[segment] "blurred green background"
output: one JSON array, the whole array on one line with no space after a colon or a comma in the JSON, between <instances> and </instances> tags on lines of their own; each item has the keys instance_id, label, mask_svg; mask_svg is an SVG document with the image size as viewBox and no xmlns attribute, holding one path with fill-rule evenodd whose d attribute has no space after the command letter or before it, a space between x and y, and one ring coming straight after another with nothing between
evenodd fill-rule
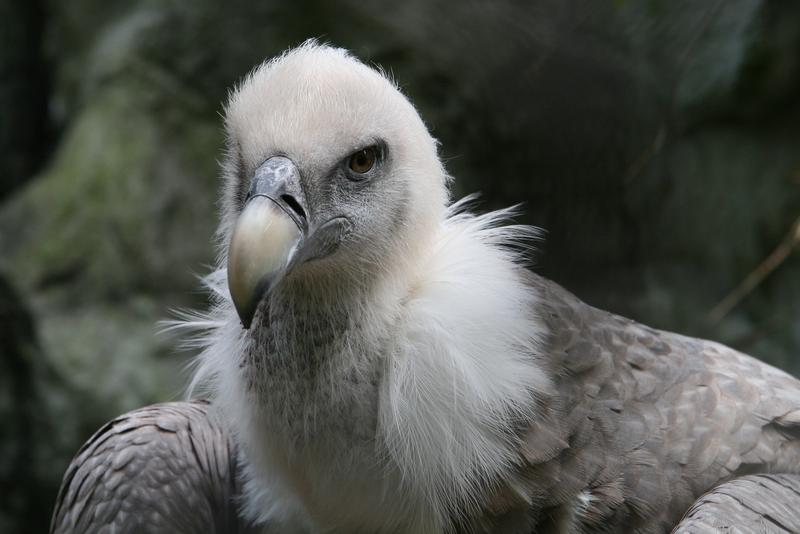
<instances>
[{"instance_id":1,"label":"blurred green background","mask_svg":"<svg viewBox=\"0 0 800 534\"><path fill-rule=\"evenodd\" d=\"M334 43L388 69L416 104L441 145L448 169L455 177L455 196L482 190L485 209L525 202L524 220L548 230L536 258L536 269L594 304L658 327L719 340L800 375L800 254L790 254L719 322L708 321L709 311L781 244L787 253L793 244L786 236L800 213L800 5L796 0L541 0L481 2L452 0L259 2L75 0L71 2L0 0L0 447L0 532L45 532L62 472L81 443L107 419L143 404L181 398L189 355L175 350L176 340L157 333L156 321L170 316L170 308L204 305L196 278L212 262L218 160L222 145L219 114L227 90L255 64L311 36Z\"/></svg>"}]
</instances>

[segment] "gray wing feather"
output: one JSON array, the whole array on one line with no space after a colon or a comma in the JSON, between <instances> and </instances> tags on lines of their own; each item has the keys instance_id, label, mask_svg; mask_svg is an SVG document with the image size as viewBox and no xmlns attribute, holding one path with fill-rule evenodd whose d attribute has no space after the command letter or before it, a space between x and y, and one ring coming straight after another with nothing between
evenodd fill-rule
<instances>
[{"instance_id":1,"label":"gray wing feather","mask_svg":"<svg viewBox=\"0 0 800 534\"><path fill-rule=\"evenodd\" d=\"M235 446L208 404L202 401L169 403L151 406L118 417L101 428L81 449L71 463L64 477L51 524L51 533L83 532L166 532L185 533L242 532L246 530L238 514L235 500L241 488L237 475L237 456Z\"/></svg>"},{"instance_id":2,"label":"gray wing feather","mask_svg":"<svg viewBox=\"0 0 800 534\"><path fill-rule=\"evenodd\" d=\"M800 475L762 474L742 477L720 485L716 487L697 500L674 530L672 534L711 534L720 532L743 533L800 533Z\"/></svg>"},{"instance_id":3,"label":"gray wing feather","mask_svg":"<svg viewBox=\"0 0 800 534\"><path fill-rule=\"evenodd\" d=\"M585 304L557 285L530 273L528 279L541 295L538 314L550 331L543 365L550 365L558 395L541 404L538 418L527 427L521 454L525 458L513 487L499 486L491 512L501 517L518 507L526 507L533 522L540 524L565 515L580 532L608 531L645 533L669 532L698 498L723 482L758 473L800 473L800 382L795 378L739 352L719 344L652 329ZM773 507L787 506L789 493L775 493Z\"/></svg>"}]
</instances>

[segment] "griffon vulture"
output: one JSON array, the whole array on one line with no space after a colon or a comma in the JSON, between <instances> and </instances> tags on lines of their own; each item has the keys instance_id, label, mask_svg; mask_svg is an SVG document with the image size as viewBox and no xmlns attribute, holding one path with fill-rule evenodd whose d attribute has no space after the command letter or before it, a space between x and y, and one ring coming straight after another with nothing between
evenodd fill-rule
<instances>
[{"instance_id":1,"label":"griffon vulture","mask_svg":"<svg viewBox=\"0 0 800 534\"><path fill-rule=\"evenodd\" d=\"M209 312L188 318L185 327L202 331L196 341L203 347L193 385L206 386L212 404L175 404L149 408L110 422L79 453L65 478L53 522L54 531L231 531L375 533L498 532L668 532L687 515L679 530L708 533L726 525L800 531L800 438L800 383L789 375L720 344L660 331L588 306L557 285L526 270L522 256L534 229L506 223L508 211L471 215L466 202L448 202L448 178L433 140L416 110L387 77L342 50L309 42L255 69L231 95L224 116L229 145L224 164L218 270L207 279L215 297Z\"/></svg>"}]
</instances>

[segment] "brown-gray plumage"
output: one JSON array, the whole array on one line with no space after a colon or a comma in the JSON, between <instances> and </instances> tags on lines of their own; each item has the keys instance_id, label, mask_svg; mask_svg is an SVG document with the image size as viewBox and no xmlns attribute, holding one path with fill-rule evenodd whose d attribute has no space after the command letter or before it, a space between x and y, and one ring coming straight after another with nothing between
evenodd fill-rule
<instances>
[{"instance_id":1,"label":"brown-gray plumage","mask_svg":"<svg viewBox=\"0 0 800 534\"><path fill-rule=\"evenodd\" d=\"M551 331L547 352L559 374L559 396L546 409L549 416L526 430L525 460L521 465L522 482L498 490L494 512L505 520L526 509L531 526L540 522L557 523L566 514L576 514L582 532L668 532L698 497L724 480L755 472L800 473L800 382L783 372L720 344L652 329L616 315L589 307L555 284L531 275L529 280L544 293L542 314ZM761 521L771 509L800 509L800 493L791 490L766 492L751 482L724 486L750 513L741 510L735 517ZM719 513L709 495L695 504L709 518ZM784 514L788 530L800 532L800 516ZM576 503L571 497L586 490L584 501ZM779 479L793 481L793 489L798 487L797 478ZM763 499L776 499L767 505L761 504Z\"/></svg>"},{"instance_id":2,"label":"brown-gray plumage","mask_svg":"<svg viewBox=\"0 0 800 534\"><path fill-rule=\"evenodd\" d=\"M160 404L134 411L114 419L99 430L78 453L65 474L52 520L51 533L87 533L102 532L131 533L151 532L178 533L234 533L247 531L246 525L239 515L235 501L240 492L238 475L236 447L206 402L196 401Z\"/></svg>"},{"instance_id":3,"label":"brown-gray plumage","mask_svg":"<svg viewBox=\"0 0 800 534\"><path fill-rule=\"evenodd\" d=\"M800 528L800 476L780 474L763 474L740 477L718 486L697 500L673 532L677 534L713 534L721 532L732 532L796 534Z\"/></svg>"}]
</instances>

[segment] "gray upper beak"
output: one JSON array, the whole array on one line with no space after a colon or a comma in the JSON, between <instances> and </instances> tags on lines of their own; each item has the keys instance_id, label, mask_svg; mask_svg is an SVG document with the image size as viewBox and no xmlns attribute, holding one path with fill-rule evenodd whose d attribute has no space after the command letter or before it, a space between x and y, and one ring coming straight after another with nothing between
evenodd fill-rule
<instances>
[{"instance_id":1,"label":"gray upper beak","mask_svg":"<svg viewBox=\"0 0 800 534\"><path fill-rule=\"evenodd\" d=\"M274 156L265 161L255 172L245 205L234 228L229 248L227 272L230 293L235 307L244 327L249 328L259 303L264 295L277 283L294 264L308 234L308 219L305 199L300 183L299 171L292 161L282 156Z\"/></svg>"}]
</instances>

